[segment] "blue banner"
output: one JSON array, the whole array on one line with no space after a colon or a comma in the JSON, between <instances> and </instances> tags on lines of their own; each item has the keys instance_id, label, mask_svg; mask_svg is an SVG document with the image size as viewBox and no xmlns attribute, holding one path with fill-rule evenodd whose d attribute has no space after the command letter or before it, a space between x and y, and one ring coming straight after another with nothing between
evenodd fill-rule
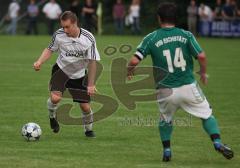
<instances>
[{"instance_id":1,"label":"blue banner","mask_svg":"<svg viewBox=\"0 0 240 168\"><path fill-rule=\"evenodd\" d=\"M199 27L199 32L201 36L207 36L224 37L240 37L240 20L226 21L222 21L222 20L220 21L214 21L210 22L204 21L206 22L201 21Z\"/></svg>"}]
</instances>

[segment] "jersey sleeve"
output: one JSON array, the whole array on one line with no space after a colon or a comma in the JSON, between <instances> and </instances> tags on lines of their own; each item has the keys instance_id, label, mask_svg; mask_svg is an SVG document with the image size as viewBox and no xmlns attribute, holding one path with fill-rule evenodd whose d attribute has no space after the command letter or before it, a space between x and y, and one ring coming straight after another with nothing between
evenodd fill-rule
<instances>
[{"instance_id":1,"label":"jersey sleeve","mask_svg":"<svg viewBox=\"0 0 240 168\"><path fill-rule=\"evenodd\" d=\"M150 41L149 35L145 37L142 42L138 45L137 50L135 54L135 56L136 56L141 60L147 57L147 55L151 54L150 53L150 49L149 45Z\"/></svg>"},{"instance_id":2,"label":"jersey sleeve","mask_svg":"<svg viewBox=\"0 0 240 168\"><path fill-rule=\"evenodd\" d=\"M195 37L191 34L189 40L189 44L191 55L196 59L199 54L199 53L203 52L202 48L200 46Z\"/></svg>"},{"instance_id":3,"label":"jersey sleeve","mask_svg":"<svg viewBox=\"0 0 240 168\"><path fill-rule=\"evenodd\" d=\"M59 43L57 38L57 34L58 34L56 31L52 37L52 40L48 47L48 49L54 52L58 50L59 48Z\"/></svg>"},{"instance_id":4,"label":"jersey sleeve","mask_svg":"<svg viewBox=\"0 0 240 168\"><path fill-rule=\"evenodd\" d=\"M96 43L95 38L93 38L94 40L92 42L91 48L90 46L87 53L87 59L99 61L100 60L100 56L98 51Z\"/></svg>"}]
</instances>

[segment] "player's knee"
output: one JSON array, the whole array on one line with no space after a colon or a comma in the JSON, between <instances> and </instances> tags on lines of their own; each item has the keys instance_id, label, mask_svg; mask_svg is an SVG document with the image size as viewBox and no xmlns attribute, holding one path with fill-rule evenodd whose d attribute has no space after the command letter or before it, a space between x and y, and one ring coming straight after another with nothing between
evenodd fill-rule
<instances>
[{"instance_id":1,"label":"player's knee","mask_svg":"<svg viewBox=\"0 0 240 168\"><path fill-rule=\"evenodd\" d=\"M80 103L80 107L82 111L87 112L91 112L91 109L89 104L87 103Z\"/></svg>"},{"instance_id":2,"label":"player's knee","mask_svg":"<svg viewBox=\"0 0 240 168\"><path fill-rule=\"evenodd\" d=\"M61 94L59 94L51 93L51 100L53 104L56 104L60 102L62 97Z\"/></svg>"},{"instance_id":3,"label":"player's knee","mask_svg":"<svg viewBox=\"0 0 240 168\"><path fill-rule=\"evenodd\" d=\"M160 122L168 123L172 123L172 118L173 120L172 116L172 115L167 114L169 115L165 114L161 114L160 117Z\"/></svg>"}]
</instances>

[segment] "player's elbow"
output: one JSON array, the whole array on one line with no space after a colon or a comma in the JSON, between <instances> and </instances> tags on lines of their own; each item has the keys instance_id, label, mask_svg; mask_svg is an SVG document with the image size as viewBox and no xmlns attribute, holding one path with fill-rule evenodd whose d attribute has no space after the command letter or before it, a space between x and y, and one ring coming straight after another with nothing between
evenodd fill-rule
<instances>
[{"instance_id":1,"label":"player's elbow","mask_svg":"<svg viewBox=\"0 0 240 168\"><path fill-rule=\"evenodd\" d=\"M200 52L202 53L199 53L197 57L199 61L202 61L200 62L205 61L206 61L206 56L204 52Z\"/></svg>"},{"instance_id":2,"label":"player's elbow","mask_svg":"<svg viewBox=\"0 0 240 168\"><path fill-rule=\"evenodd\" d=\"M131 60L130 61L129 65L134 66L138 65L140 61L136 56L133 56Z\"/></svg>"}]
</instances>

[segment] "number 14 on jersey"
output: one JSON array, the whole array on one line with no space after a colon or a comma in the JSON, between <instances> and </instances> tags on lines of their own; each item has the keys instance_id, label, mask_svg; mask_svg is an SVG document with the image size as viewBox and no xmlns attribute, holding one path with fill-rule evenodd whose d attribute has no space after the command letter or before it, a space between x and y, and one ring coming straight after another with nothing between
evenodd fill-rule
<instances>
[{"instance_id":1,"label":"number 14 on jersey","mask_svg":"<svg viewBox=\"0 0 240 168\"><path fill-rule=\"evenodd\" d=\"M172 59L171 55L170 50L165 50L164 49L163 54L166 58L168 66L168 71L171 73L175 72L174 71L174 67L177 68L181 68L182 71L185 71L186 70L185 66L186 68L186 61L185 61L183 56L182 49L180 48L176 48L175 52L174 61L172 61Z\"/></svg>"}]
</instances>

